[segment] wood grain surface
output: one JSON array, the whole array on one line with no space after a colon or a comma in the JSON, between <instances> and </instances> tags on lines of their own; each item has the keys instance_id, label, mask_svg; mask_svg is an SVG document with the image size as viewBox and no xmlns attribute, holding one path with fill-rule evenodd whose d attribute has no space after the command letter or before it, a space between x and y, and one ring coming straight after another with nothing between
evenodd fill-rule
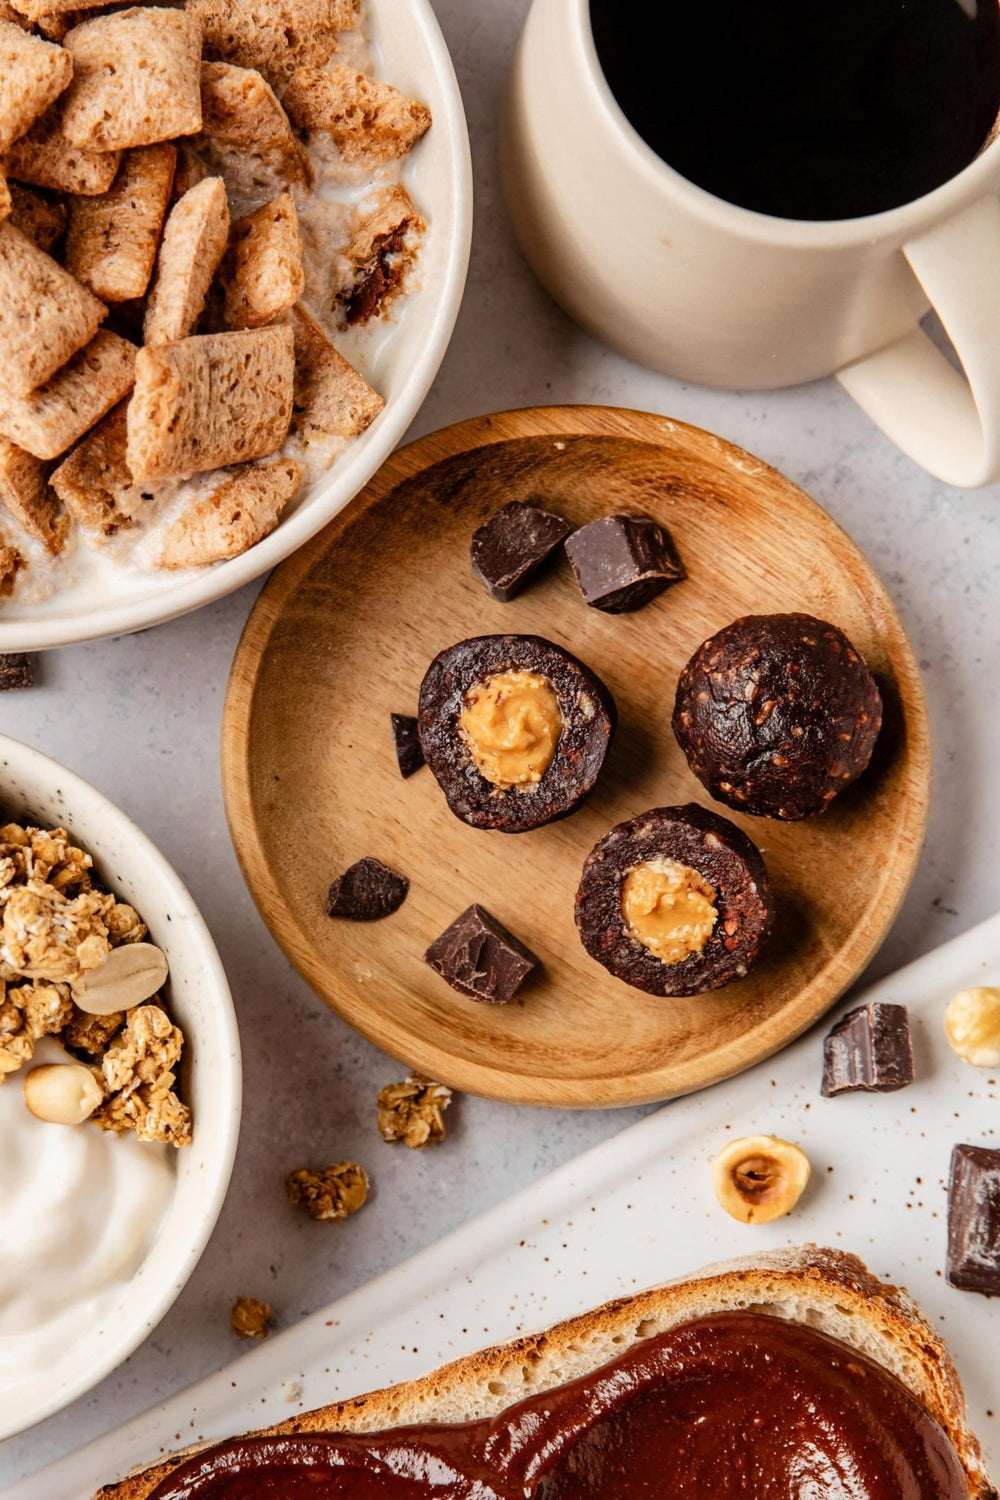
<instances>
[{"instance_id":1,"label":"wood grain surface","mask_svg":"<svg viewBox=\"0 0 1000 1500\"><path fill-rule=\"evenodd\" d=\"M601 1108L667 1098L733 1075L780 1048L816 1020L859 974L885 936L911 880L923 838L931 761L922 689L907 639L881 584L854 544L806 494L763 462L708 433L661 417L597 406L510 411L440 430L395 453L344 513L276 571L251 613L235 658L223 717L223 780L231 834L251 892L272 933L300 974L352 1025L399 1060L459 1089L514 1102ZM652 806L711 799L689 771L669 727L678 671L701 641L741 614L803 610L840 625L872 666L886 700L885 726L868 772L819 819L793 825L732 815L761 848L776 891L779 920L765 955L746 979L705 997L663 1001L631 990L584 954L573 921L573 899L585 854L613 824ZM618 703L620 727L600 782L581 812L562 822L518 836L473 830L454 818L427 768L404 782L396 765L388 715L415 712L420 679L436 652L464 637L495 632L538 633L576 652L606 681ZM508 500L539 496L578 525L621 508L649 513L670 527L690 577L636 614L610 617L584 605L565 559L508 605L493 601L469 571L472 530ZM484 1005L459 996L422 961L427 944L473 900L482 903L543 959L544 972L507 1006ZM364 854L375 856L410 877L410 896L394 917L364 925L325 917L324 898L330 880Z\"/></svg>"}]
</instances>

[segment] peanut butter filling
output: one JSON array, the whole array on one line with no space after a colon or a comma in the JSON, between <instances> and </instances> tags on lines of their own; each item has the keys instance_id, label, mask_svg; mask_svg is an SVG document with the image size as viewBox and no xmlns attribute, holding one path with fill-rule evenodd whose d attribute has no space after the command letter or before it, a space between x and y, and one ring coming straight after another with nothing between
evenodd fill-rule
<instances>
[{"instance_id":1,"label":"peanut butter filling","mask_svg":"<svg viewBox=\"0 0 1000 1500\"><path fill-rule=\"evenodd\" d=\"M459 730L482 777L503 790L531 785L540 781L552 761L563 723L556 695L548 678L530 671L513 670L492 675L466 691L459 719Z\"/></svg>"},{"instance_id":2,"label":"peanut butter filling","mask_svg":"<svg viewBox=\"0 0 1000 1500\"><path fill-rule=\"evenodd\" d=\"M665 964L676 964L704 949L718 918L716 906L717 890L694 869L669 858L658 858L639 864L628 871L623 884L621 902L622 914L628 933Z\"/></svg>"}]
</instances>

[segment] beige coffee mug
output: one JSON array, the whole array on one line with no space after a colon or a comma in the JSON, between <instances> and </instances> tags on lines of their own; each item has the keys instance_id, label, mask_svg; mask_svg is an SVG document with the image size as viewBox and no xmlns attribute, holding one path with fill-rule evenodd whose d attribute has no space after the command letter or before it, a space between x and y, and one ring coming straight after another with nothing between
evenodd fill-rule
<instances>
[{"instance_id":1,"label":"beige coffee mug","mask_svg":"<svg viewBox=\"0 0 1000 1500\"><path fill-rule=\"evenodd\" d=\"M503 110L502 161L507 200L521 245L542 283L573 318L595 336L644 365L693 383L730 388L776 388L835 374L849 393L896 444L930 472L950 484L973 488L1000 477L1000 141L994 137L961 173L924 197L892 210L852 220L813 222L774 218L729 204L688 181L657 157L627 121L603 77L591 33L588 0L534 0L512 66ZM933 305L964 367L964 377L918 326Z\"/></svg>"}]
</instances>

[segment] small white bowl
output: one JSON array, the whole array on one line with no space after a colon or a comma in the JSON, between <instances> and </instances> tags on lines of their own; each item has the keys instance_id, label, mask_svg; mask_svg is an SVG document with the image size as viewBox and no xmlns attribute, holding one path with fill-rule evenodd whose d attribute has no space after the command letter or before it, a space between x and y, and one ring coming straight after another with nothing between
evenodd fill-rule
<instances>
[{"instance_id":1,"label":"small white bowl","mask_svg":"<svg viewBox=\"0 0 1000 1500\"><path fill-rule=\"evenodd\" d=\"M386 317L399 319L389 338L378 338L362 371L385 399L385 407L368 430L352 442L328 473L302 492L269 536L237 558L177 576L116 566L78 546L79 579L34 604L15 598L0 608L0 652L31 651L137 631L164 622L227 595L277 565L329 522L364 486L398 444L427 396L447 349L464 290L470 248L472 217L472 171L466 119L453 65L429 0L364 0L370 32L384 78L431 107L433 126L405 161L403 179L429 226L413 274L412 291Z\"/></svg>"},{"instance_id":2,"label":"small white bowl","mask_svg":"<svg viewBox=\"0 0 1000 1500\"><path fill-rule=\"evenodd\" d=\"M43 827L64 826L92 857L101 883L137 909L170 963L170 1007L187 1040L183 1080L194 1118L193 1144L176 1152L176 1188L153 1243L104 1325L87 1328L59 1361L5 1393L0 1409L0 1440L8 1437L55 1413L95 1385L137 1348L168 1310L187 1281L214 1228L229 1184L239 1131L242 1077L238 1029L227 978L207 927L177 874L138 827L93 787L39 751L0 734L0 821L25 820Z\"/></svg>"}]
</instances>

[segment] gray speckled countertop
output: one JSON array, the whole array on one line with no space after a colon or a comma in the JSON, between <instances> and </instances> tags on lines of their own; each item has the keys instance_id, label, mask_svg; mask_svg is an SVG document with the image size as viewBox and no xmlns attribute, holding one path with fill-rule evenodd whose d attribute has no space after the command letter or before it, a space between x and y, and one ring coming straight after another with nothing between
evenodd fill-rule
<instances>
[{"instance_id":1,"label":"gray speckled countertop","mask_svg":"<svg viewBox=\"0 0 1000 1500\"><path fill-rule=\"evenodd\" d=\"M187 1288L153 1336L123 1367L70 1409L0 1447L0 1488L238 1355L227 1312L236 1291L272 1300L282 1327L363 1282L544 1172L639 1117L639 1110L598 1113L542 1112L462 1097L451 1111L446 1145L422 1154L383 1146L374 1130L373 1101L380 1085L401 1075L399 1066L349 1031L291 971L261 923L241 880L225 826L217 765L219 718L231 658L256 586L170 625L136 636L60 651L43 659L39 687L1 700L0 728L62 760L123 806L156 841L187 882L214 932L235 993L245 1053L245 1125L232 1188L213 1240ZM512 238L499 190L496 120L504 75L528 0L435 0L469 109L476 178L476 227L468 289L452 347L410 436L489 410L550 402L596 402L650 409L710 428L757 453L805 487L853 536L879 571L905 622L924 673L934 741L935 783L927 846L910 896L869 974L882 975L990 914L1000 903L1000 669L1000 485L973 494L949 490L920 471L878 434L833 381L778 393L725 393L689 388L634 367L576 330L538 289ZM349 1158L369 1163L376 1183L370 1207L333 1233L289 1213L281 1188L284 1172L300 1158Z\"/></svg>"}]
</instances>

